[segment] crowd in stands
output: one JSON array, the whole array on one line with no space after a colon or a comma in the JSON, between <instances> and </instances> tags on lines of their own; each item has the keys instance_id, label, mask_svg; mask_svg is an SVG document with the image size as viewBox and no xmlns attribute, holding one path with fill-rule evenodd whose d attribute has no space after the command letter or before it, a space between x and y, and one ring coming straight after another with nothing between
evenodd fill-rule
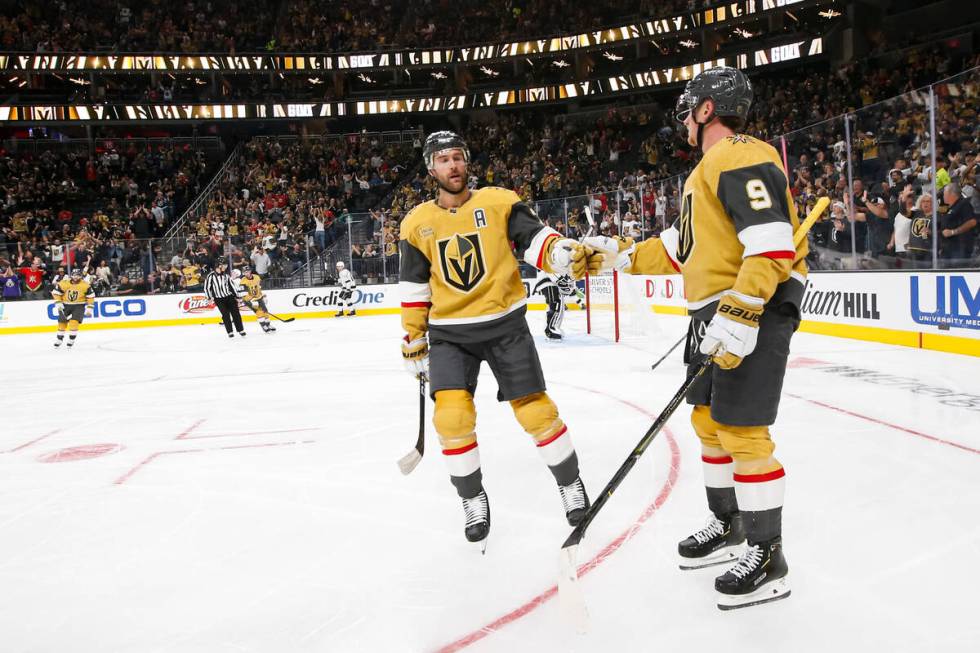
<instances>
[{"instance_id":1,"label":"crowd in stands","mask_svg":"<svg viewBox=\"0 0 980 653\"><path fill-rule=\"evenodd\" d=\"M0 49L10 51L218 52L293 51L366 51L393 47L438 46L537 38L620 24L630 19L672 15L708 4L700 0L606 0L600 3L557 3L550 0L458 0L451 5L435 0L404 2L400 0L297 0L284 3L277 0L187 0L173 3L157 0L136 3L123 0L91 0L84 2L25 0L0 8Z\"/></svg>"},{"instance_id":2,"label":"crowd in stands","mask_svg":"<svg viewBox=\"0 0 980 653\"><path fill-rule=\"evenodd\" d=\"M0 266L6 296L15 275L24 294L34 257L50 277L59 265L86 263L106 285L144 284L161 291L195 287L183 268L206 269L217 255L230 253L234 264L249 263L262 275L287 278L315 257L318 270L331 267L320 257L350 232L351 240L338 255L362 278L380 277L377 260L396 270L399 223L413 206L434 196L434 182L420 165L421 140L392 147L366 137L347 140L254 138L245 145L196 219L186 225L177 249L141 246L138 239L160 235L174 215L174 208L197 195L206 165L194 151L105 151L97 156L46 153L33 157L0 152ZM841 67L830 74L818 67L798 75L774 74L755 78L756 103L745 131L781 147L785 136L790 187L801 215L822 195L833 199L832 213L811 231L813 267L916 267L932 265L932 236L936 233L941 266L975 266L980 202L976 179L980 147L978 58L957 59L934 47L908 51L887 67L868 62ZM657 234L677 216L681 175L697 161L664 96L660 103L569 115L527 111L499 113L492 121L473 119L460 130L471 148L470 186L497 185L516 190L553 227L574 238L590 229L641 238ZM937 102L936 170L932 170L926 93L910 91L916 86L966 69L974 73L934 86ZM77 205L93 198L100 200L99 209L85 215ZM842 114L851 112L850 164ZM931 226L933 187L937 197L938 225Z\"/></svg>"},{"instance_id":3,"label":"crowd in stands","mask_svg":"<svg viewBox=\"0 0 980 653\"><path fill-rule=\"evenodd\" d=\"M114 280L131 268L142 268L147 276L154 271L146 261L152 260L152 251L146 252L145 239L163 235L180 210L199 194L213 168L202 151L188 146L161 145L138 150L132 142L120 141L118 148L107 148L93 156L86 152L48 150L39 153L0 150L0 270L4 275L4 297L12 298L36 291L33 285L35 274L27 272L35 261L44 272L43 283L48 284L60 268L80 266L93 270L104 261ZM21 283L11 282L12 275Z\"/></svg>"},{"instance_id":4,"label":"crowd in stands","mask_svg":"<svg viewBox=\"0 0 980 653\"><path fill-rule=\"evenodd\" d=\"M0 50L45 52L80 51L144 52L153 51L180 52L253 52L263 49L270 37L270 26L275 23L279 3L272 0L224 0L169 2L165 0L148 0L139 3L116 0L88 0L84 2L26 0L7 4L0 12Z\"/></svg>"}]
</instances>

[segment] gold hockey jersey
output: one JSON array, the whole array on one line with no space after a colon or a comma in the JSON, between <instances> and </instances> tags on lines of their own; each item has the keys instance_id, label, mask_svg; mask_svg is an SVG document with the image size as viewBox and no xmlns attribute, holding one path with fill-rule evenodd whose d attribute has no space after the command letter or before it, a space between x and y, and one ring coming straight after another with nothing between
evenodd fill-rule
<instances>
[{"instance_id":1,"label":"gold hockey jersey","mask_svg":"<svg viewBox=\"0 0 980 653\"><path fill-rule=\"evenodd\" d=\"M254 274L250 277L244 276L239 279L239 283L246 292L243 298L244 301L249 302L256 301L263 298L264 294L261 285L261 278L256 274Z\"/></svg>"},{"instance_id":2,"label":"gold hockey jersey","mask_svg":"<svg viewBox=\"0 0 980 653\"><path fill-rule=\"evenodd\" d=\"M800 224L778 153L769 145L746 135L736 134L721 140L708 150L685 182L679 219L659 237L637 244L625 271L635 274L682 274L689 308L693 311L713 303L730 289L770 302L775 294L778 301L789 301L799 307L807 270L805 258L808 251L805 238L799 247L793 245L794 233Z\"/></svg>"},{"instance_id":3,"label":"gold hockey jersey","mask_svg":"<svg viewBox=\"0 0 980 653\"><path fill-rule=\"evenodd\" d=\"M68 305L83 304L94 305L95 294L88 282L83 279L77 282L72 282L70 278L65 278L57 283L55 287L52 291L52 295L55 301L60 301Z\"/></svg>"},{"instance_id":4,"label":"gold hockey jersey","mask_svg":"<svg viewBox=\"0 0 980 653\"><path fill-rule=\"evenodd\" d=\"M432 201L419 204L406 217L401 226L400 241L400 284L402 324L412 341L429 331L433 337L455 342L478 342L498 337L524 322L527 298L514 254L540 269L545 268L548 245L561 235L542 223L528 206L512 191L497 187L488 187L472 191L468 200L455 210L445 209Z\"/></svg>"}]
</instances>

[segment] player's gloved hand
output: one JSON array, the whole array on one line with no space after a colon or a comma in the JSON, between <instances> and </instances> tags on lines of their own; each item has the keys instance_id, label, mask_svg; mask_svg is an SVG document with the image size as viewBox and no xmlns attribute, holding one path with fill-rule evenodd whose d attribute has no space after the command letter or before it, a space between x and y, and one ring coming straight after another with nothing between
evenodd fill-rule
<instances>
[{"instance_id":1,"label":"player's gloved hand","mask_svg":"<svg viewBox=\"0 0 980 653\"><path fill-rule=\"evenodd\" d=\"M401 346L403 359L405 366L410 375L417 379L423 376L427 377L428 369L428 359L429 349L427 340L425 336L419 338L410 342L408 334L404 338Z\"/></svg>"},{"instance_id":2,"label":"player's gloved hand","mask_svg":"<svg viewBox=\"0 0 980 653\"><path fill-rule=\"evenodd\" d=\"M598 271L607 271L614 269L624 272L628 272L631 265L631 256L635 247L634 240L630 238L598 236L583 238L583 244L594 252L594 263L591 257L588 264L591 274L595 274L590 270L594 267L598 267Z\"/></svg>"},{"instance_id":3,"label":"player's gloved hand","mask_svg":"<svg viewBox=\"0 0 980 653\"><path fill-rule=\"evenodd\" d=\"M58 314L62 316L64 316L65 315L64 306L63 302L59 301L55 302L55 308Z\"/></svg>"},{"instance_id":4,"label":"player's gloved hand","mask_svg":"<svg viewBox=\"0 0 980 653\"><path fill-rule=\"evenodd\" d=\"M587 250L582 244L575 240L566 238L552 240L547 259L546 272L551 272L559 275L566 274L575 279L580 279L585 276L587 267Z\"/></svg>"},{"instance_id":5,"label":"player's gloved hand","mask_svg":"<svg viewBox=\"0 0 980 653\"><path fill-rule=\"evenodd\" d=\"M752 353L756 346L760 321L764 308L764 303L762 299L730 291L720 301L716 312L708 325L698 350L704 354L713 354L713 361L723 369L732 369L737 367L745 357Z\"/></svg>"}]
</instances>

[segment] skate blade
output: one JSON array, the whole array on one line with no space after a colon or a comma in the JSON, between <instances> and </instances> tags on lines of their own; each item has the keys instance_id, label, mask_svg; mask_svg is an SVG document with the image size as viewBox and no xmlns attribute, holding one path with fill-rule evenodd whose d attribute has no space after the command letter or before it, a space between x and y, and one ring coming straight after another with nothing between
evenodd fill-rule
<instances>
[{"instance_id":1,"label":"skate blade","mask_svg":"<svg viewBox=\"0 0 980 653\"><path fill-rule=\"evenodd\" d=\"M481 555L485 555L487 544L488 538L483 538L485 539L472 543L479 548Z\"/></svg>"},{"instance_id":2,"label":"skate blade","mask_svg":"<svg viewBox=\"0 0 980 653\"><path fill-rule=\"evenodd\" d=\"M783 577L766 585L751 593L742 595L729 595L718 593L718 600L717 607L723 611L745 608L781 600L789 597L791 593L787 577Z\"/></svg>"},{"instance_id":3,"label":"skate blade","mask_svg":"<svg viewBox=\"0 0 980 653\"><path fill-rule=\"evenodd\" d=\"M723 548L708 555L701 558L687 558L677 555L679 569L686 571L701 569L726 564L733 563L739 559L745 547L744 543Z\"/></svg>"}]
</instances>

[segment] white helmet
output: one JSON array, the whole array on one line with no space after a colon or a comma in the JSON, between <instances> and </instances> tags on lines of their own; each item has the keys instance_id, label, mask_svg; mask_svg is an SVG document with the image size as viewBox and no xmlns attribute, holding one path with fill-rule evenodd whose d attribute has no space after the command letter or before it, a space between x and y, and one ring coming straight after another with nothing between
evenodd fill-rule
<instances>
[{"instance_id":1,"label":"white helmet","mask_svg":"<svg viewBox=\"0 0 980 653\"><path fill-rule=\"evenodd\" d=\"M336 263L336 267L339 271L340 270L344 269L345 265L344 262L340 261L337 261Z\"/></svg>"},{"instance_id":2,"label":"white helmet","mask_svg":"<svg viewBox=\"0 0 980 653\"><path fill-rule=\"evenodd\" d=\"M236 269L232 271L231 276L232 279L237 279L241 278L242 274L240 270Z\"/></svg>"}]
</instances>

